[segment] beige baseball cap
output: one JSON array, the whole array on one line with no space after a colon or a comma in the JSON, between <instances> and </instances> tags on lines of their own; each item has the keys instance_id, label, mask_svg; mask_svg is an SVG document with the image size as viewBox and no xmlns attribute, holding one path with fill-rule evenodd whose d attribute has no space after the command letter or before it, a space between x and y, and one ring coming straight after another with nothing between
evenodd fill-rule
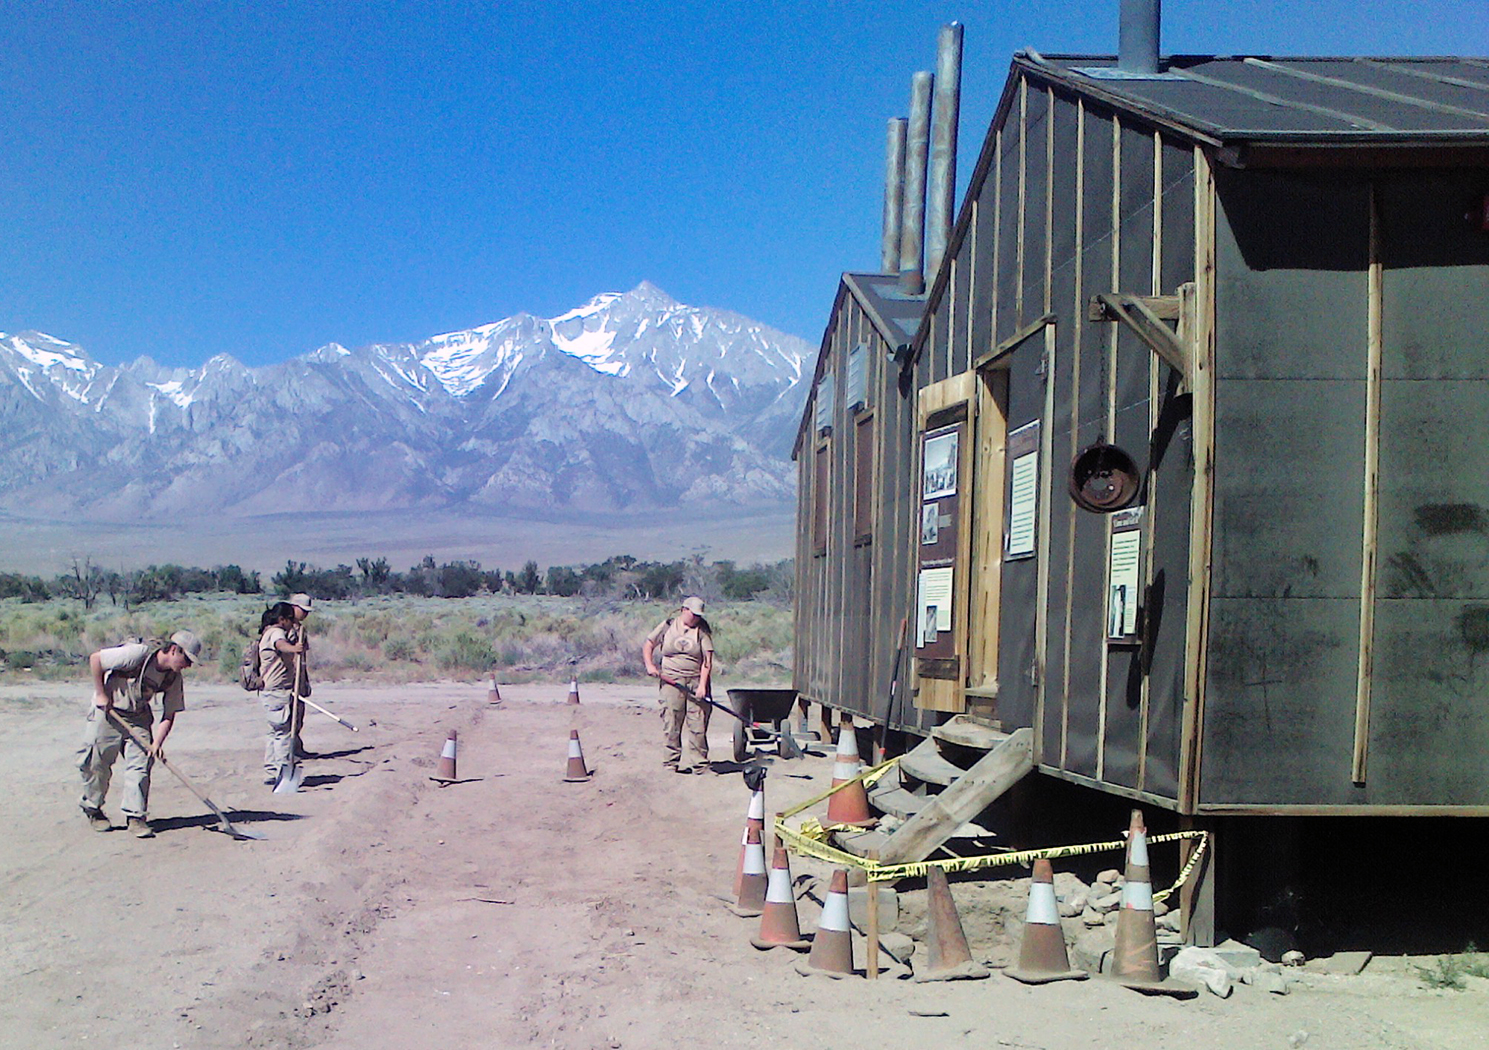
<instances>
[{"instance_id":1,"label":"beige baseball cap","mask_svg":"<svg viewBox=\"0 0 1489 1050\"><path fill-rule=\"evenodd\" d=\"M682 601L681 607L690 611L698 615L702 615L705 610L705 604L703 598L696 596L689 596Z\"/></svg>"},{"instance_id":2,"label":"beige baseball cap","mask_svg":"<svg viewBox=\"0 0 1489 1050\"><path fill-rule=\"evenodd\" d=\"M187 630L180 630L171 635L169 640L183 651L191 664L198 663L204 644L194 632Z\"/></svg>"},{"instance_id":3,"label":"beige baseball cap","mask_svg":"<svg viewBox=\"0 0 1489 1050\"><path fill-rule=\"evenodd\" d=\"M312 609L313 605L313 601L312 597L304 593L297 593L289 597L288 603L308 611Z\"/></svg>"}]
</instances>

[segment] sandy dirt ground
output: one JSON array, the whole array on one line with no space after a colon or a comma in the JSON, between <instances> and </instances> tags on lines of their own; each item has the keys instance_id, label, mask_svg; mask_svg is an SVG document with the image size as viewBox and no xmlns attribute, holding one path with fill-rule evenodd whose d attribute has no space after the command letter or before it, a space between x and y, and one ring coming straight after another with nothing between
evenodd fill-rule
<instances>
[{"instance_id":1,"label":"sandy dirt ground","mask_svg":"<svg viewBox=\"0 0 1489 1050\"><path fill-rule=\"evenodd\" d=\"M481 688L446 683L403 687L319 686L315 695L363 728L354 734L312 715L305 790L276 796L261 784L261 719L255 700L231 686L192 688L167 755L264 841L240 842L215 832L195 797L158 767L151 804L157 839L90 831L77 809L73 756L82 725L84 690L52 684L0 686L9 733L0 752L0 789L9 800L0 837L0 1047L280 1048L553 1047L575 1050L685 1046L839 1048L857 1045L1052 1048L1479 1048L1489 1027L1489 981L1470 978L1467 992L1427 991L1404 959L1379 959L1358 978L1311 975L1288 997L1240 987L1231 999L1153 1000L1100 980L1031 988L1006 980L917 985L895 970L876 982L798 977L788 952L759 953L746 942L756 923L731 916L717 897L730 889L748 794L739 775L678 776L662 769L654 692L640 687L585 687L581 707L564 705L564 687L508 687L501 707L488 706ZM779 810L828 786L830 757L773 763L767 808ZM448 729L460 730L459 784L442 788L429 779ZM570 728L579 728L593 781L562 784ZM727 758L729 726L714 720L715 758ZM814 929L818 907L803 901L802 928ZM825 870L797 857L797 874Z\"/></svg>"}]
</instances>

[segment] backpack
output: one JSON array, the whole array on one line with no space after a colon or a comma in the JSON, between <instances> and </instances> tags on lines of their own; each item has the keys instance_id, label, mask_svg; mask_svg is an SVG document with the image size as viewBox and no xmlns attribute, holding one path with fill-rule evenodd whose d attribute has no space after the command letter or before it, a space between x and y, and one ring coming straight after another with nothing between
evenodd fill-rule
<instances>
[{"instance_id":1,"label":"backpack","mask_svg":"<svg viewBox=\"0 0 1489 1050\"><path fill-rule=\"evenodd\" d=\"M240 665L239 673L240 683L245 690L251 692L257 692L262 690L264 685L260 660L259 639L255 638L246 646Z\"/></svg>"}]
</instances>

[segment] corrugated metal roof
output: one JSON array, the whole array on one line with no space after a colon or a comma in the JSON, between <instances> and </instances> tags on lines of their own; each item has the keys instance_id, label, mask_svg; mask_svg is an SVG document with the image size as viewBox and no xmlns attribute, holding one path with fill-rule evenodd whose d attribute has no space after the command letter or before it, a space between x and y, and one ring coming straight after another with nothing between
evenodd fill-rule
<instances>
[{"instance_id":1,"label":"corrugated metal roof","mask_svg":"<svg viewBox=\"0 0 1489 1050\"><path fill-rule=\"evenodd\" d=\"M1489 59L1454 57L1428 58L1306 58L1175 56L1166 59L1163 75L1146 79L1115 75L1116 58L1106 56L1043 55L1027 50L1015 55L1014 65L1090 96L1217 143L1258 142L1343 145L1372 142L1489 143Z\"/></svg>"}]
</instances>

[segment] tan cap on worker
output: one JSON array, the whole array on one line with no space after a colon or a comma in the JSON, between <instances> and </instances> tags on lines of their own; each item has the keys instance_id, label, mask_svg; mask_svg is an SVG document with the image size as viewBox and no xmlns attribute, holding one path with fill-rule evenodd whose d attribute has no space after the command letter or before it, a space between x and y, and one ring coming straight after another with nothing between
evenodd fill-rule
<instances>
[{"instance_id":1,"label":"tan cap on worker","mask_svg":"<svg viewBox=\"0 0 1489 1050\"><path fill-rule=\"evenodd\" d=\"M308 611L312 610L313 602L312 597L304 593L297 593L290 596L287 603Z\"/></svg>"},{"instance_id":2,"label":"tan cap on worker","mask_svg":"<svg viewBox=\"0 0 1489 1050\"><path fill-rule=\"evenodd\" d=\"M203 644L196 634L188 630L181 630L174 633L170 638L170 642L178 647L187 656L189 664L195 664L200 657L203 648Z\"/></svg>"},{"instance_id":3,"label":"tan cap on worker","mask_svg":"<svg viewBox=\"0 0 1489 1050\"><path fill-rule=\"evenodd\" d=\"M696 596L689 596L682 601L681 607L698 615L702 615L705 610L705 604L703 598Z\"/></svg>"}]
</instances>

